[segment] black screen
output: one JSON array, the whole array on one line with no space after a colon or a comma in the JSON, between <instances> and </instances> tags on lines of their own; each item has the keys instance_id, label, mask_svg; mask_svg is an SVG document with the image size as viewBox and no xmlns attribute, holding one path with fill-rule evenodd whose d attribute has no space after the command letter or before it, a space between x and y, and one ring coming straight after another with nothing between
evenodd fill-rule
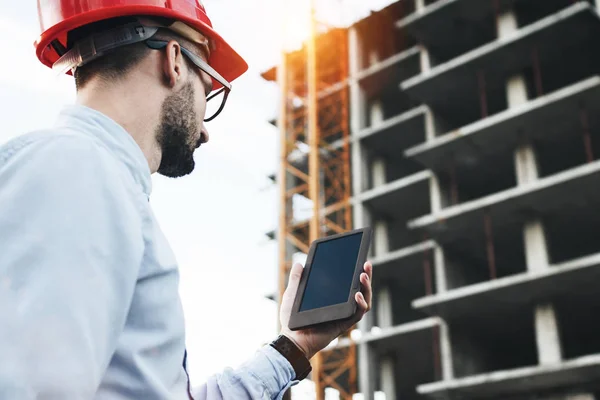
<instances>
[{"instance_id":1,"label":"black screen","mask_svg":"<svg viewBox=\"0 0 600 400\"><path fill-rule=\"evenodd\" d=\"M363 232L319 243L316 248L304 294L300 307L300 312L348 302L354 272L360 248Z\"/></svg>"}]
</instances>

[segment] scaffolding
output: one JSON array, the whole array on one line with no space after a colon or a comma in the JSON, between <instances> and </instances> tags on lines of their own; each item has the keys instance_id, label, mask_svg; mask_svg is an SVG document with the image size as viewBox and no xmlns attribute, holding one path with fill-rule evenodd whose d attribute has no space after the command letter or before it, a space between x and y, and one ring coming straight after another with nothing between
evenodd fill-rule
<instances>
[{"instance_id":1,"label":"scaffolding","mask_svg":"<svg viewBox=\"0 0 600 400\"><path fill-rule=\"evenodd\" d=\"M311 37L299 51L283 53L280 65L264 73L264 79L278 82L282 98L278 124L280 132L280 170L277 178L280 190L280 216L277 234L279 250L279 297L283 296L295 253L307 254L311 242L321 237L348 231L352 229L350 154L348 66L348 41L346 29L332 28L318 35L313 7L311 22ZM312 379L315 383L318 400L324 399L325 388L330 387L339 391L341 399L350 399L357 391L356 348L348 334L343 335L348 342L347 346L324 349L313 360ZM298 218L299 210L294 205L294 200L298 196L310 200L312 205L312 216L308 219Z\"/></svg>"}]
</instances>

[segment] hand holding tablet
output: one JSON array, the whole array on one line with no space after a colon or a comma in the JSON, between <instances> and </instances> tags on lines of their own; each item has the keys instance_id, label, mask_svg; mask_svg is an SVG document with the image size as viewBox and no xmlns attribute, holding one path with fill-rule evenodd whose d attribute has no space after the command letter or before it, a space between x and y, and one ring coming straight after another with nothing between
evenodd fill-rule
<instances>
[{"instance_id":1,"label":"hand holding tablet","mask_svg":"<svg viewBox=\"0 0 600 400\"><path fill-rule=\"evenodd\" d=\"M296 342L309 358L362 319L363 315L371 309L371 289L372 265L365 261L371 241L372 232L370 228L363 228L346 233L323 238L313 242L310 248L305 267L297 264L291 269L288 287L283 297L280 313L283 334Z\"/></svg>"}]
</instances>

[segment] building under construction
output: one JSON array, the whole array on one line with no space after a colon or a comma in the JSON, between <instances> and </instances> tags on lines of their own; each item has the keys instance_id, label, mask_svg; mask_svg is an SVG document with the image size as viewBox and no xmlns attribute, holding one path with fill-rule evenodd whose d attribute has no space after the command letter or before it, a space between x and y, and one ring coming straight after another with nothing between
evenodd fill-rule
<instances>
[{"instance_id":1,"label":"building under construction","mask_svg":"<svg viewBox=\"0 0 600 400\"><path fill-rule=\"evenodd\" d=\"M325 388L335 388L345 400L360 392L368 400L383 391L386 399L600 399L600 76L600 0L400 0L346 28L332 29L311 39L303 49L285 54L281 65L262 74L265 79L278 82L283 98L278 124L281 136L281 169L276 177L282 206L279 228L274 232L280 251L280 293L284 288L293 255L307 251L310 242L318 237L370 225L375 229L371 257L374 267L374 309L359 326L360 334L351 334L320 354L311 375L321 399ZM313 218L297 218L294 202L299 196L312 200Z\"/></svg>"}]
</instances>

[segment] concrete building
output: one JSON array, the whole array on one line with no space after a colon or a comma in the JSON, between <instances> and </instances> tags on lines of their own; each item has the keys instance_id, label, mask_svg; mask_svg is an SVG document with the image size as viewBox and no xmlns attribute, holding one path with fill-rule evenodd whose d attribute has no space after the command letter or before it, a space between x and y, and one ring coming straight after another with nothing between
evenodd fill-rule
<instances>
[{"instance_id":1,"label":"concrete building","mask_svg":"<svg viewBox=\"0 0 600 400\"><path fill-rule=\"evenodd\" d=\"M337 86L348 86L354 227L371 226L376 230L371 257L374 264L374 310L360 326L362 334L356 341L358 389L368 400L377 392L384 392L387 399L555 399L584 400L600 399L600 80L600 47L593 44L600 39L599 1L542 0L400 0L349 27L347 34L349 77ZM299 160L298 167L306 171L305 161ZM350 342L342 340L336 346L344 347Z\"/></svg>"}]
</instances>

